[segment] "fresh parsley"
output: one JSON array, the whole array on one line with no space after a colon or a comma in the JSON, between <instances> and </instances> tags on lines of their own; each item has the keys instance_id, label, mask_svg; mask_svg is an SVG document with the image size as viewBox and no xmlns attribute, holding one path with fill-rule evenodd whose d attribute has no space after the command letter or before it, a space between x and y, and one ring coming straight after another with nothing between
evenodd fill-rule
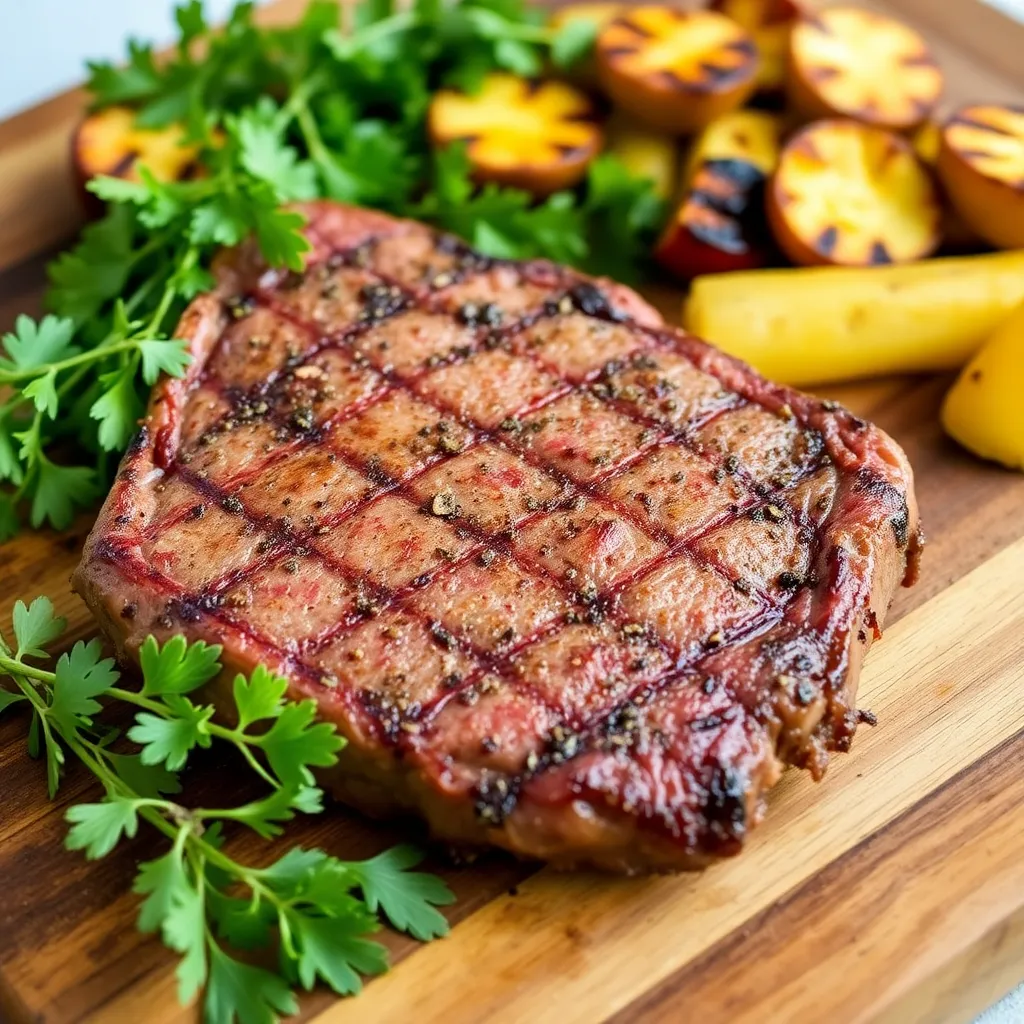
<instances>
[{"instance_id":1,"label":"fresh parsley","mask_svg":"<svg viewBox=\"0 0 1024 1024\"><path fill-rule=\"evenodd\" d=\"M386 949L368 937L379 928L378 915L423 942L446 934L447 924L437 907L452 903L453 896L441 880L414 870L423 856L410 846L398 846L366 861L346 862L319 850L296 847L266 868L236 861L225 848L223 828L236 823L264 837L275 836L296 813L319 813L323 800L311 770L333 765L344 742L330 725L316 721L313 701L288 701L286 680L262 667L234 679L232 727L213 721L213 707L201 699L200 689L221 672L219 647L175 637L162 646L150 637L140 651L143 685L137 690L121 688L118 671L97 640L77 643L48 669L48 647L60 639L66 625L43 596L27 606L18 601L13 614L13 642L0 635L0 674L14 689L0 688L0 713L17 706L30 711L29 747L34 756L45 757L50 795L56 794L69 754L81 762L104 787L103 800L71 806L66 846L92 859L103 858L146 823L165 835L170 845L164 854L140 865L132 888L142 897L137 925L144 932L159 932L164 943L181 956L177 971L179 998L186 1003L204 989L204 1016L207 1021L261 1024L298 1010L294 990L324 983L341 995L358 993L362 977L387 970ZM265 786L267 795L233 808L195 808L182 804L180 773L195 751L216 741L234 746ZM135 721L126 736L132 750L113 749L119 735L101 722L103 702L120 702L135 708ZM280 974L242 960L235 953L270 948L276 953Z\"/></svg>"},{"instance_id":2,"label":"fresh parsley","mask_svg":"<svg viewBox=\"0 0 1024 1024\"><path fill-rule=\"evenodd\" d=\"M3 339L0 357L0 542L16 533L22 522L64 528L101 495L142 413L148 389L161 372L180 377L191 358L173 330L187 302L213 283L207 268L216 249L254 235L268 263L300 270L306 248L300 216L282 204L321 196L422 218L455 232L489 255L512 258L545 257L630 281L644 269L663 211L650 183L633 177L610 155L595 162L583 187L536 203L525 193L495 186L476 189L459 148L432 154L424 118L432 93L444 85L473 90L495 67L526 75L541 74L549 64L564 68L587 56L596 34L592 22L571 21L555 32L544 24L544 12L519 0L417 0L400 10L392 0L364 0L344 15L335 0L312 0L296 24L264 29L254 23L252 2L239 2L221 30L213 30L199 0L189 0L175 9L180 38L173 56L158 62L151 46L132 42L125 64L92 63L88 85L95 108L128 103L144 128L181 124L205 172L194 180L163 184L142 168L139 182L99 177L87 187L106 204L106 215L85 229L76 245L50 264L49 315L37 322L23 316Z\"/></svg>"}]
</instances>

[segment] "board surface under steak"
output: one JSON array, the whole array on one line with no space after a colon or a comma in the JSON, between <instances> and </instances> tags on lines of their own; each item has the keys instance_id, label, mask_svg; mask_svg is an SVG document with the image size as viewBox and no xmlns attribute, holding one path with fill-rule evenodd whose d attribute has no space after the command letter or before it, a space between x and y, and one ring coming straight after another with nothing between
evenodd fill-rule
<instances>
[{"instance_id":1,"label":"board surface under steak","mask_svg":"<svg viewBox=\"0 0 1024 1024\"><path fill-rule=\"evenodd\" d=\"M191 304L178 329L195 356L186 378L161 382L87 545L74 583L125 657L150 633L221 642L230 674L262 662L289 677L294 698L312 697L350 742L325 782L341 799L375 814L415 811L446 841L497 845L566 866L588 864L625 871L696 867L739 850L785 764L823 773L830 751L848 750L858 719L854 696L861 662L900 582L912 583L920 544L911 470L888 436L839 407L766 382L746 366L669 326L630 290L542 262L514 263L486 259L451 237L376 213L325 203L305 207L313 253L303 275L266 269L245 246L219 258L216 290Z\"/></svg>"}]
</instances>

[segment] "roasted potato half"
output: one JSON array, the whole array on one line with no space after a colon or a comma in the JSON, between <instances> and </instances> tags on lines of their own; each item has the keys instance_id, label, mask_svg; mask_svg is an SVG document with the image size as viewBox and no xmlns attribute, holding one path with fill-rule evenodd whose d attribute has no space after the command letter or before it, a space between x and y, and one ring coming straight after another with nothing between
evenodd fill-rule
<instances>
[{"instance_id":1,"label":"roasted potato half","mask_svg":"<svg viewBox=\"0 0 1024 1024\"><path fill-rule=\"evenodd\" d=\"M596 45L596 57L600 82L615 104L641 120L660 129L679 134L695 132L717 118L742 105L756 87L758 61L757 48L751 35L731 19L713 11L684 11L672 7L651 5L632 8L608 24L599 34Z\"/></svg>"},{"instance_id":2,"label":"roasted potato half","mask_svg":"<svg viewBox=\"0 0 1024 1024\"><path fill-rule=\"evenodd\" d=\"M467 151L476 179L521 188L540 197L577 184L603 146L603 133L597 109L587 94L564 82L531 80L504 73L488 74L479 92L473 95L451 90L438 91L431 102L428 115L428 132L435 147L462 141L467 144Z\"/></svg>"},{"instance_id":3,"label":"roasted potato half","mask_svg":"<svg viewBox=\"0 0 1024 1024\"><path fill-rule=\"evenodd\" d=\"M944 199L941 249L949 254L979 251L987 247L980 236L969 227L950 200L940 182L940 189ZM924 165L937 174L937 166L942 137L942 125L934 119L929 119L912 135L912 142L915 152Z\"/></svg>"},{"instance_id":4,"label":"roasted potato half","mask_svg":"<svg viewBox=\"0 0 1024 1024\"><path fill-rule=\"evenodd\" d=\"M687 280L702 274L757 268L768 264L775 253L765 214L765 186L779 159L782 120L770 113L741 109L713 122L697 137L686 169L682 202L663 233L655 252L657 261L675 275Z\"/></svg>"},{"instance_id":5,"label":"roasted potato half","mask_svg":"<svg viewBox=\"0 0 1024 1024\"><path fill-rule=\"evenodd\" d=\"M801 129L785 146L768 192L768 216L776 239L783 251L797 264L859 266L909 262L931 255L941 239L942 206L934 179L917 158L909 141L897 134L849 120L823 120Z\"/></svg>"},{"instance_id":6,"label":"roasted potato half","mask_svg":"<svg viewBox=\"0 0 1024 1024\"><path fill-rule=\"evenodd\" d=\"M796 0L712 0L711 9L719 11L739 24L752 34L758 49L760 60L757 76L758 91L768 97L781 96L784 92L789 41L792 28L796 21L804 12L803 5Z\"/></svg>"},{"instance_id":7,"label":"roasted potato half","mask_svg":"<svg viewBox=\"0 0 1024 1024\"><path fill-rule=\"evenodd\" d=\"M862 8L836 7L803 17L793 28L790 38L788 92L794 108L806 118L844 116L896 131L910 131L922 124L935 108L943 91L943 76L925 41L914 29L894 19Z\"/></svg>"},{"instance_id":8,"label":"roasted potato half","mask_svg":"<svg viewBox=\"0 0 1024 1024\"><path fill-rule=\"evenodd\" d=\"M170 181L185 179L197 173L198 148L182 144L185 130L177 124L157 130L139 129L135 124L135 112L127 107L114 106L89 115L80 124L72 137L72 158L76 176L82 185L97 175L106 175L138 181L138 168L141 163L159 180Z\"/></svg>"},{"instance_id":9,"label":"roasted potato half","mask_svg":"<svg viewBox=\"0 0 1024 1024\"><path fill-rule=\"evenodd\" d=\"M941 180L954 206L968 226L989 243L1000 248L1024 248L1024 109L990 105L965 107L949 120L942 131L937 164Z\"/></svg>"}]
</instances>

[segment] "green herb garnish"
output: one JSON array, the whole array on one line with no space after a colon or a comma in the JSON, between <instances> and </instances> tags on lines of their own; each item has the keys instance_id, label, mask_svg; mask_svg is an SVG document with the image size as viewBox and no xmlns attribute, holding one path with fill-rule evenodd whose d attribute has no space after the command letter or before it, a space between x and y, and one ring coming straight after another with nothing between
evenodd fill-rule
<instances>
[{"instance_id":1,"label":"green herb garnish","mask_svg":"<svg viewBox=\"0 0 1024 1024\"><path fill-rule=\"evenodd\" d=\"M409 846L396 847L364 862L346 862L320 851L296 847L268 867L254 867L234 859L224 846L224 825L242 824L264 837L276 836L297 813L319 813L323 798L310 770L332 766L344 742L331 725L315 722L315 703L287 701L287 681L260 667L247 678L239 674L233 682L233 727L213 722L213 707L196 699L198 690L220 672L220 648L176 637L161 647L150 637L141 650L142 685L139 691L122 688L112 659L103 657L99 640L77 644L47 669L47 647L59 639L65 627L46 597L27 606L18 601L13 614L13 645L0 636L0 675L14 686L0 691L0 713L15 706L30 710L29 751L46 760L50 795L55 795L70 753L100 781L106 793L101 802L73 805L65 815L71 826L65 844L92 859L104 857L145 822L165 835L171 845L164 855L139 865L133 889L144 897L137 922L142 931L159 932L165 944L182 956L177 971L179 999L187 1003L204 988L204 1018L217 1024L262 1024L298 1010L293 988L309 989L321 981L341 995L359 992L362 976L387 970L385 947L367 937L379 928L378 913L401 930L423 941L446 934L448 924L436 908L452 902L452 894L438 878L413 871L422 856ZM234 747L266 788L266 795L240 806L216 809L187 807L180 802L181 773L193 752L216 741ZM126 737L135 746L126 753L116 732L100 722L101 700L133 706L136 718ZM280 965L279 974L237 958L235 952L272 948Z\"/></svg>"},{"instance_id":2,"label":"green herb garnish","mask_svg":"<svg viewBox=\"0 0 1024 1024\"><path fill-rule=\"evenodd\" d=\"M343 27L337 3L313 0L296 25L269 29L254 25L252 3L238 3L222 31L208 25L200 0L191 0L176 10L180 41L171 60L158 63L150 46L132 43L126 65L91 64L89 86L96 107L129 103L144 127L181 123L207 174L192 181L163 184L144 172L139 183L100 177L87 186L107 203L107 214L51 265L47 305L53 315L37 323L23 317L3 342L8 358L0 360L0 540L15 534L25 513L32 526L69 527L77 508L91 505L102 493L143 409L146 392L160 371L180 376L189 358L172 331L186 303L213 283L207 268L215 250L253 234L269 264L300 269L306 247L298 214L280 208L289 201L325 197L425 219L464 238L489 255L511 258L545 257L630 281L644 265L663 212L649 182L635 179L610 155L596 160L583 187L537 202L515 189L473 186L464 154L456 147L434 155L427 140L425 114L433 91L445 85L471 90L494 68L539 75L548 61L565 66L585 56L593 43L594 25L572 21L556 33L544 25L544 12L517 0L419 0L399 11L390 0L362 0Z\"/></svg>"}]
</instances>

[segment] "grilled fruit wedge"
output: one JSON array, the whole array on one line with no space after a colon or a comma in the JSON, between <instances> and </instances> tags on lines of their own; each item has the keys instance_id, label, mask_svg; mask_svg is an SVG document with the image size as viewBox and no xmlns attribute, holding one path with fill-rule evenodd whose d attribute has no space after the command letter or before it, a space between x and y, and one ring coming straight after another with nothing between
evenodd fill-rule
<instances>
[{"instance_id":1,"label":"grilled fruit wedge","mask_svg":"<svg viewBox=\"0 0 1024 1024\"><path fill-rule=\"evenodd\" d=\"M987 247L977 233L970 228L956 209L940 182L940 190L943 194L944 204L941 248L944 253L955 254L980 251ZM912 142L915 152L924 165L937 175L937 166L942 137L942 125L934 119L929 119L912 135Z\"/></svg>"},{"instance_id":2,"label":"grilled fruit wedge","mask_svg":"<svg viewBox=\"0 0 1024 1024\"><path fill-rule=\"evenodd\" d=\"M438 91L431 102L428 117L428 129L433 144L438 147L464 141L476 179L518 187L541 197L579 183L592 159L601 151L603 134L596 108L586 94L565 82L531 80L504 73L487 74L480 91L473 95L451 90Z\"/></svg>"},{"instance_id":3,"label":"grilled fruit wedge","mask_svg":"<svg viewBox=\"0 0 1024 1024\"><path fill-rule=\"evenodd\" d=\"M795 0L713 0L710 6L735 21L752 34L759 53L760 61L757 76L758 91L767 97L777 97L784 93L788 49L792 27L803 12L803 6Z\"/></svg>"},{"instance_id":4,"label":"grilled fruit wedge","mask_svg":"<svg viewBox=\"0 0 1024 1024\"><path fill-rule=\"evenodd\" d=\"M971 106L960 110L943 128L937 164L941 179L954 206L970 228L991 244L1001 248L1024 248L1024 109L999 106Z\"/></svg>"},{"instance_id":5,"label":"grilled fruit wedge","mask_svg":"<svg viewBox=\"0 0 1024 1024\"><path fill-rule=\"evenodd\" d=\"M634 177L650 179L659 198L670 201L678 186L679 148L675 137L636 125L631 117L614 111L606 127L606 152L618 158Z\"/></svg>"},{"instance_id":6,"label":"grilled fruit wedge","mask_svg":"<svg viewBox=\"0 0 1024 1024\"><path fill-rule=\"evenodd\" d=\"M768 193L768 216L777 242L795 264L861 266L908 262L930 256L941 240L942 207L935 181L916 156L910 143L900 135L847 120L828 120L812 123L793 136L784 148Z\"/></svg>"},{"instance_id":7,"label":"grilled fruit wedge","mask_svg":"<svg viewBox=\"0 0 1024 1024\"><path fill-rule=\"evenodd\" d=\"M778 161L780 152L781 119L765 112L742 109L713 122L697 137L686 169L682 202L663 234L655 253L658 262L683 280L702 274L756 268L767 264L775 253L765 215L765 186Z\"/></svg>"},{"instance_id":8,"label":"grilled fruit wedge","mask_svg":"<svg viewBox=\"0 0 1024 1024\"><path fill-rule=\"evenodd\" d=\"M158 180L173 181L190 177L197 172L198 148L183 144L184 130L176 125L157 130L139 129L135 124L135 112L128 107L108 107L86 117L77 128L72 139L72 157L76 176L82 185L98 174L138 181L138 166L143 164Z\"/></svg>"},{"instance_id":9,"label":"grilled fruit wedge","mask_svg":"<svg viewBox=\"0 0 1024 1024\"><path fill-rule=\"evenodd\" d=\"M666 131L683 134L695 132L717 118L742 105L755 89L758 61L756 45L750 34L732 20L714 11L681 11L670 6L638 6L610 22L599 34L595 48L600 82L613 101L638 119Z\"/></svg>"},{"instance_id":10,"label":"grilled fruit wedge","mask_svg":"<svg viewBox=\"0 0 1024 1024\"><path fill-rule=\"evenodd\" d=\"M942 411L942 421L947 432L965 447L981 457L997 461L1012 469L1024 470L1024 404L1020 398L1024 393L1024 304L993 335L963 371L946 398Z\"/></svg>"},{"instance_id":11,"label":"grilled fruit wedge","mask_svg":"<svg viewBox=\"0 0 1024 1024\"><path fill-rule=\"evenodd\" d=\"M791 104L808 119L841 115L897 131L912 131L932 113L942 94L943 76L924 39L913 29L896 20L865 9L838 7L802 18L791 30L788 87Z\"/></svg>"}]
</instances>

